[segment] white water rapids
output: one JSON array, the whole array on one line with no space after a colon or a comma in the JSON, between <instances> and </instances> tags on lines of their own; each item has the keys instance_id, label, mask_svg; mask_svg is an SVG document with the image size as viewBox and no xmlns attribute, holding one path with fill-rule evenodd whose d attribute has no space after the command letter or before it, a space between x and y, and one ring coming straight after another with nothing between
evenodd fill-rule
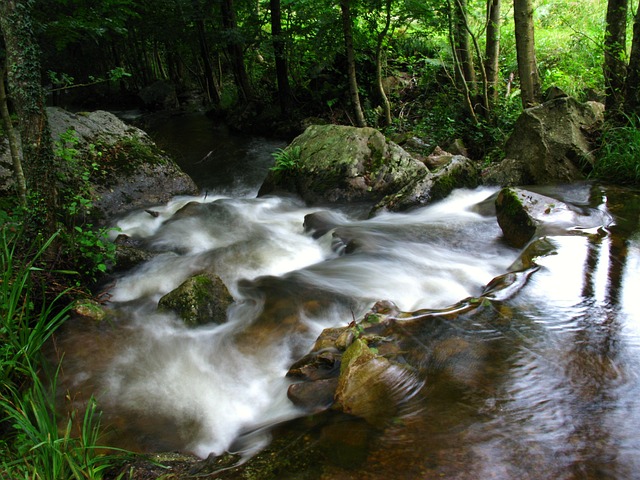
<instances>
[{"instance_id":1,"label":"white water rapids","mask_svg":"<svg viewBox=\"0 0 640 480\"><path fill-rule=\"evenodd\" d=\"M198 198L183 197L153 208L154 216L145 211L134 212L117 222L123 234L142 241L159 255L117 279L109 290L113 317L101 331L77 332L64 348L66 386L81 398L94 393L116 438L125 438L124 445L151 450L185 449L202 457L231 450L251 452L262 447L268 438L261 434L269 426L301 414L285 396L290 380L284 377L291 363L307 352L323 328L348 324L380 300L390 300L406 311L447 306L469 296L477 296L492 278L506 271L519 252L504 245L494 215L482 215L476 207L495 191L483 188L475 190L459 190L440 203L406 213L383 213L369 220L334 210L331 215L335 227L317 239L303 228L305 216L323 209L305 207L295 200L277 197L235 198L208 194ZM224 324L188 328L174 315L157 312L157 301L190 276L206 268L219 275L235 299Z\"/></svg>"}]
</instances>

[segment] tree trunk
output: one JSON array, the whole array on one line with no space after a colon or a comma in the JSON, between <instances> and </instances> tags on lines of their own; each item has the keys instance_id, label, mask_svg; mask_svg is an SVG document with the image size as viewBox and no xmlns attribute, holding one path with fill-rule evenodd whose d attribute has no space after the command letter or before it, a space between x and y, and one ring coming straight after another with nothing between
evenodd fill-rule
<instances>
[{"instance_id":1,"label":"tree trunk","mask_svg":"<svg viewBox=\"0 0 640 480\"><path fill-rule=\"evenodd\" d=\"M471 49L469 34L467 26L467 0L454 0L454 35L456 55L460 63L463 76L460 80L466 82L473 96L476 91L476 80L473 57Z\"/></svg>"},{"instance_id":2,"label":"tree trunk","mask_svg":"<svg viewBox=\"0 0 640 480\"><path fill-rule=\"evenodd\" d=\"M528 108L538 103L541 95L541 86L537 66L535 47L532 0L514 0L514 15L517 59L521 90L521 97L523 108Z\"/></svg>"},{"instance_id":3,"label":"tree trunk","mask_svg":"<svg viewBox=\"0 0 640 480\"><path fill-rule=\"evenodd\" d=\"M281 4L280 0L270 0L271 29L275 59L276 75L277 79L279 103L282 114L284 115L289 111L290 87L288 77L288 71L285 47L285 43L282 30L281 11Z\"/></svg>"},{"instance_id":4,"label":"tree trunk","mask_svg":"<svg viewBox=\"0 0 640 480\"><path fill-rule=\"evenodd\" d=\"M52 235L56 228L55 218L57 203L57 194L55 186L55 161L51 136L48 124L43 90L41 86L39 48L32 29L30 1L16 0L0 0L0 26L4 37L8 70L8 84L12 102L18 117L23 154L22 164L28 193L35 195L39 205L44 207L43 215L37 220L42 221L43 233L48 236Z\"/></svg>"},{"instance_id":5,"label":"tree trunk","mask_svg":"<svg viewBox=\"0 0 640 480\"><path fill-rule=\"evenodd\" d=\"M626 77L625 90L625 100L624 109L626 114L630 116L640 116L640 26L640 4L634 18L633 29L633 36L629 64Z\"/></svg>"},{"instance_id":6,"label":"tree trunk","mask_svg":"<svg viewBox=\"0 0 640 480\"><path fill-rule=\"evenodd\" d=\"M224 29L229 33L230 39L228 43L228 48L231 59L233 72L236 83L243 101L247 102L252 99L252 94L249 80L244 63L244 55L241 43L237 38L237 23L233 0L223 0L221 5L222 7L222 20Z\"/></svg>"},{"instance_id":7,"label":"tree trunk","mask_svg":"<svg viewBox=\"0 0 640 480\"><path fill-rule=\"evenodd\" d=\"M358 91L358 87L356 75L356 69L354 48L352 30L352 21L350 7L350 0L340 0L341 11L342 15L343 29L347 59L347 63L349 86L351 101L356 120L357 127L366 127L366 122L361 105Z\"/></svg>"},{"instance_id":8,"label":"tree trunk","mask_svg":"<svg viewBox=\"0 0 640 480\"><path fill-rule=\"evenodd\" d=\"M389 30L391 22L391 4L392 0L386 0L385 7L385 24L383 28L378 34L376 48L376 79L378 91L381 98L384 116L384 124L389 127L392 124L391 109L390 103L383 86L382 79L382 48L384 40Z\"/></svg>"},{"instance_id":9,"label":"tree trunk","mask_svg":"<svg viewBox=\"0 0 640 480\"><path fill-rule=\"evenodd\" d=\"M210 103L216 105L220 105L220 96L218 82L215 76L211 62L208 44L206 39L204 22L204 18L199 18L194 21L195 23L198 35L198 41L200 49L200 54L203 64L205 91Z\"/></svg>"},{"instance_id":10,"label":"tree trunk","mask_svg":"<svg viewBox=\"0 0 640 480\"><path fill-rule=\"evenodd\" d=\"M26 183L22 167L19 141L11 120L7 100L8 100L4 84L5 70L2 66L0 69L0 112L7 136L12 160L14 177L16 184L16 188L19 200L21 205L26 207L27 203L27 196Z\"/></svg>"},{"instance_id":11,"label":"tree trunk","mask_svg":"<svg viewBox=\"0 0 640 480\"><path fill-rule=\"evenodd\" d=\"M626 72L626 29L628 5L628 0L609 0L606 15L606 25L604 37L604 60L603 71L605 82L605 103L607 116L616 116L619 112L624 100L624 88Z\"/></svg>"},{"instance_id":12,"label":"tree trunk","mask_svg":"<svg viewBox=\"0 0 640 480\"><path fill-rule=\"evenodd\" d=\"M492 104L496 103L498 92L499 59L500 43L500 20L501 0L487 0L487 18L486 41L486 46L485 53L486 57L485 64L489 96Z\"/></svg>"}]
</instances>

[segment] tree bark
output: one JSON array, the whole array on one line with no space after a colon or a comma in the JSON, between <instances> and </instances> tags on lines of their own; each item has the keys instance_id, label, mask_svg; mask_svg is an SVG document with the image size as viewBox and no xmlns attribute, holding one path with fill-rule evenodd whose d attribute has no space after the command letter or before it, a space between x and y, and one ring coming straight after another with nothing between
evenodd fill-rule
<instances>
[{"instance_id":1,"label":"tree bark","mask_svg":"<svg viewBox=\"0 0 640 480\"><path fill-rule=\"evenodd\" d=\"M532 0L514 0L514 15L517 59L521 90L521 97L523 108L528 108L537 104L541 95L541 85L537 67L537 63L535 51L535 45Z\"/></svg>"},{"instance_id":2,"label":"tree bark","mask_svg":"<svg viewBox=\"0 0 640 480\"><path fill-rule=\"evenodd\" d=\"M56 169L52 141L47 118L44 93L41 85L40 70L40 51L33 32L31 22L31 2L24 0L0 0L0 26L4 37L8 70L8 84L13 106L18 116L23 156L23 166L27 192L34 195L40 206L44 206L44 211L38 220L42 222L44 234L50 236L55 232L57 199L55 176Z\"/></svg>"},{"instance_id":3,"label":"tree bark","mask_svg":"<svg viewBox=\"0 0 640 480\"><path fill-rule=\"evenodd\" d=\"M12 160L13 171L18 197L21 205L26 207L27 203L27 196L26 183L23 170L22 165L19 141L11 120L8 105L8 99L4 84L5 71L4 67L0 67L0 114L2 118L9 143L10 153Z\"/></svg>"},{"instance_id":4,"label":"tree bark","mask_svg":"<svg viewBox=\"0 0 640 480\"><path fill-rule=\"evenodd\" d=\"M487 0L487 27L486 31L485 68L487 80L489 97L492 104L496 103L498 92L499 59L500 43L500 20L501 0Z\"/></svg>"},{"instance_id":5,"label":"tree bark","mask_svg":"<svg viewBox=\"0 0 640 480\"><path fill-rule=\"evenodd\" d=\"M366 127L366 122L360 101L356 73L356 69L354 47L352 31L352 20L350 6L350 0L340 0L345 46L347 58L349 87L352 106L356 120L357 127Z\"/></svg>"},{"instance_id":6,"label":"tree bark","mask_svg":"<svg viewBox=\"0 0 640 480\"><path fill-rule=\"evenodd\" d=\"M246 70L244 60L244 55L241 43L237 37L237 21L234 7L233 0L222 0L222 17L223 27L229 35L228 48L231 59L235 80L240 92L242 98L246 103L252 99L252 91Z\"/></svg>"},{"instance_id":7,"label":"tree bark","mask_svg":"<svg viewBox=\"0 0 640 480\"><path fill-rule=\"evenodd\" d=\"M458 80L466 82L473 97L477 87L474 65L466 19L467 13L467 0L454 0L454 33L456 56L460 62L463 78Z\"/></svg>"},{"instance_id":8,"label":"tree bark","mask_svg":"<svg viewBox=\"0 0 640 480\"><path fill-rule=\"evenodd\" d=\"M209 48L205 33L204 18L199 18L195 20L198 37L198 41L200 49L200 53L203 63L205 90L210 102L216 105L220 105L220 93L217 78L216 80L211 62Z\"/></svg>"},{"instance_id":9,"label":"tree bark","mask_svg":"<svg viewBox=\"0 0 640 480\"><path fill-rule=\"evenodd\" d=\"M290 92L290 87L288 77L288 71L284 37L283 38L281 15L281 4L280 0L270 0L271 29L275 60L276 74L278 89L278 95L281 112L284 116L289 110Z\"/></svg>"},{"instance_id":10,"label":"tree bark","mask_svg":"<svg viewBox=\"0 0 640 480\"><path fill-rule=\"evenodd\" d=\"M627 115L640 117L640 27L640 5L639 5L634 18L633 29L633 36L629 64L626 77L625 90L625 97L624 110Z\"/></svg>"},{"instance_id":11,"label":"tree bark","mask_svg":"<svg viewBox=\"0 0 640 480\"><path fill-rule=\"evenodd\" d=\"M384 40L389 30L391 22L391 4L392 0L386 0L385 5L385 24L382 30L378 34L376 48L376 81L379 94L381 98L384 116L384 125L389 126L392 124L391 109L390 103L383 86L382 77L382 65L383 61L382 56L382 48Z\"/></svg>"},{"instance_id":12,"label":"tree bark","mask_svg":"<svg viewBox=\"0 0 640 480\"><path fill-rule=\"evenodd\" d=\"M624 100L624 88L626 72L626 29L628 5L628 0L609 0L607 5L606 24L604 39L604 60L603 71L605 82L605 104L607 116L617 116Z\"/></svg>"}]
</instances>

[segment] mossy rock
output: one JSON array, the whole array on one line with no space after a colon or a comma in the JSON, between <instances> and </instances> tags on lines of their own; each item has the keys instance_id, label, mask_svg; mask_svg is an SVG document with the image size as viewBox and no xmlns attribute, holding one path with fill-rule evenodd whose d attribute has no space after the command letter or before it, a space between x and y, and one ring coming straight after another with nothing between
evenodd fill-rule
<instances>
[{"instance_id":1,"label":"mossy rock","mask_svg":"<svg viewBox=\"0 0 640 480\"><path fill-rule=\"evenodd\" d=\"M189 326L196 326L211 323L221 324L225 322L227 309L234 301L227 288L219 277L214 274L207 272L190 277L178 287L161 298L158 307L160 311L173 311Z\"/></svg>"},{"instance_id":2,"label":"mossy rock","mask_svg":"<svg viewBox=\"0 0 640 480\"><path fill-rule=\"evenodd\" d=\"M309 204L353 202L376 202L391 192L396 191L426 175L429 171L424 164L415 159L395 143L387 141L382 133L372 128L359 128L335 125L311 125L284 150L285 155L296 151L297 162L292 162L287 170L272 171L261 188L260 196L278 191L286 191L300 195Z\"/></svg>"}]
</instances>

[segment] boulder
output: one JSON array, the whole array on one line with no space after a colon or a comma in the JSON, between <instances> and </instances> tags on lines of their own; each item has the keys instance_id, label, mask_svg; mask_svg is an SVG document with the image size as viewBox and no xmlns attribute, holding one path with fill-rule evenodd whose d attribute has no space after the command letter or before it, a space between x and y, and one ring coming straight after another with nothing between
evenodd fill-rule
<instances>
[{"instance_id":1,"label":"boulder","mask_svg":"<svg viewBox=\"0 0 640 480\"><path fill-rule=\"evenodd\" d=\"M450 156L449 161L436 171L416 180L399 191L386 197L374 209L381 210L401 211L412 207L425 205L433 201L443 199L457 188L476 188L480 181L479 171L475 162L461 155Z\"/></svg>"},{"instance_id":2,"label":"boulder","mask_svg":"<svg viewBox=\"0 0 640 480\"><path fill-rule=\"evenodd\" d=\"M501 190L495 201L497 219L506 241L514 247L521 248L528 244L533 238L545 235L559 235L571 233L575 234L576 229L586 231L595 228L608 226L612 221L610 215L598 209L580 207L537 193L517 188L507 188Z\"/></svg>"},{"instance_id":3,"label":"boulder","mask_svg":"<svg viewBox=\"0 0 640 480\"><path fill-rule=\"evenodd\" d=\"M592 134L600 128L604 117L604 106L596 102L581 103L571 97L561 96L539 105L525 110L517 120L514 130L505 147L505 160L489 167L484 173L484 183L507 186L530 184L570 183L584 178L594 165Z\"/></svg>"},{"instance_id":4,"label":"boulder","mask_svg":"<svg viewBox=\"0 0 640 480\"><path fill-rule=\"evenodd\" d=\"M97 174L91 176L94 209L92 221L99 224L131 210L155 204L165 203L176 195L193 195L198 193L198 188L192 179L180 169L174 161L161 151L144 131L126 124L111 113L104 111L74 114L59 108L48 108L49 122L54 140L58 140L62 134L72 128L79 141L74 147L80 151L80 157L83 161L96 163Z\"/></svg>"},{"instance_id":5,"label":"boulder","mask_svg":"<svg viewBox=\"0 0 640 480\"><path fill-rule=\"evenodd\" d=\"M221 324L225 322L227 309L234 301L227 288L219 277L209 272L205 272L189 278L178 287L161 298L158 305L160 311L172 311L179 315L187 326L196 326L211 323Z\"/></svg>"},{"instance_id":6,"label":"boulder","mask_svg":"<svg viewBox=\"0 0 640 480\"><path fill-rule=\"evenodd\" d=\"M291 192L300 196L309 204L319 204L353 202L368 202L375 203L387 195L426 175L429 171L424 164L415 159L395 143L387 141L380 132L372 128L359 128L335 125L311 125L282 152L287 163L284 167L270 172L259 193L263 195L279 191Z\"/></svg>"}]
</instances>

